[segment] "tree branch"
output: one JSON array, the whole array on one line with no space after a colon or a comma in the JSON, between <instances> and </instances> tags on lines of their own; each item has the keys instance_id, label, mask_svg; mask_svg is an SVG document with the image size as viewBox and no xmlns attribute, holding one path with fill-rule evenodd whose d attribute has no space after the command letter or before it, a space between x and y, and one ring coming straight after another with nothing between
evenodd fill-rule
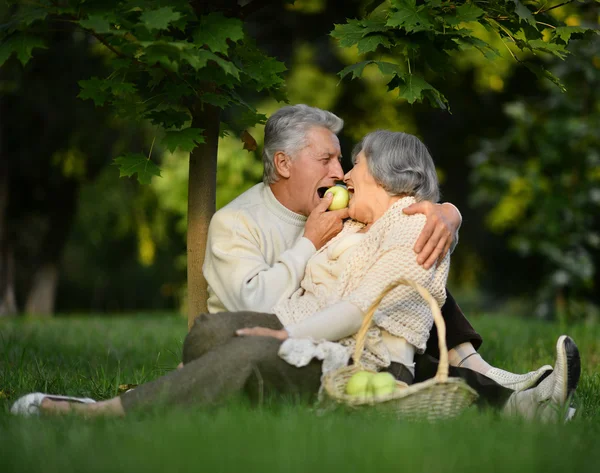
<instances>
[{"instance_id":1,"label":"tree branch","mask_svg":"<svg viewBox=\"0 0 600 473\"><path fill-rule=\"evenodd\" d=\"M541 9L533 13L534 15L544 13L549 11L571 3L573 3L574 0L570 0L563 3L555 5L546 9Z\"/></svg>"},{"instance_id":2,"label":"tree branch","mask_svg":"<svg viewBox=\"0 0 600 473\"><path fill-rule=\"evenodd\" d=\"M241 8L239 14L239 18L243 20L244 19L263 8L272 3L272 1L268 0L253 0Z\"/></svg>"}]
</instances>

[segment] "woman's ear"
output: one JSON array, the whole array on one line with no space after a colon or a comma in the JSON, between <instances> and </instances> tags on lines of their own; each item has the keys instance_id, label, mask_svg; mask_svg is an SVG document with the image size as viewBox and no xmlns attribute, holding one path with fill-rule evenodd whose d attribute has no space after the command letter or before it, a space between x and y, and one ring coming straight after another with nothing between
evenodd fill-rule
<instances>
[{"instance_id":1,"label":"woman's ear","mask_svg":"<svg viewBox=\"0 0 600 473\"><path fill-rule=\"evenodd\" d=\"M285 153L281 151L277 151L274 156L274 163L277 174L281 177L286 179L290 177L291 171L290 169L291 165L291 158Z\"/></svg>"}]
</instances>

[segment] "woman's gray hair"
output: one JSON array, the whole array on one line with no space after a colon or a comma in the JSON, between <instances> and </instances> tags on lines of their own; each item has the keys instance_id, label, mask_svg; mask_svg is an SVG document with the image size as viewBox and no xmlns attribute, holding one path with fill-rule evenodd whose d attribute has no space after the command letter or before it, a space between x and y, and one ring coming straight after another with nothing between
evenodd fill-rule
<instances>
[{"instance_id":1,"label":"woman's gray hair","mask_svg":"<svg viewBox=\"0 0 600 473\"><path fill-rule=\"evenodd\" d=\"M415 136L400 132L392 132L384 130L379 130L368 134L354 147L352 154L353 164L358 154L363 151L366 158L369 171L377 183L383 187L390 195L410 194L414 196L417 201L425 201L438 202L440 196L437 175L433 160L426 146Z\"/></svg>"},{"instance_id":2,"label":"woman's gray hair","mask_svg":"<svg viewBox=\"0 0 600 473\"><path fill-rule=\"evenodd\" d=\"M306 146L306 134L312 127L322 127L328 129L335 134L339 133L343 127L344 121L331 112L301 104L281 108L268 119L265 128L265 136L262 156L264 165L263 180L265 184L271 184L277 181L278 177L274 163L274 157L277 152L282 151L291 156Z\"/></svg>"}]
</instances>

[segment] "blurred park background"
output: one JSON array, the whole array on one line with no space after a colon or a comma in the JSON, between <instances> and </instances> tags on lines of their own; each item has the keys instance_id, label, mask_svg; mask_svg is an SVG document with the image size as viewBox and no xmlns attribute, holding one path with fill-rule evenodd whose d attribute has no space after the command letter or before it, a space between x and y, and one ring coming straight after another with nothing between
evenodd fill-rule
<instances>
[{"instance_id":1,"label":"blurred park background","mask_svg":"<svg viewBox=\"0 0 600 473\"><path fill-rule=\"evenodd\" d=\"M430 79L448 98L452 113L398 98L398 91L388 91L384 76L367 67L361 79L339 78L339 70L360 60L356 47L342 47L329 33L348 18L358 18L367 1L297 0L293 3L275 0L246 19L244 26L265 52L286 64L285 83L289 103L304 103L332 111L346 121L340 137L346 171L353 144L369 131L381 128L418 134L430 148L438 169L444 201L453 202L464 215L459 244L453 255L449 286L467 313L483 311L567 321L597 321L600 298L600 109L600 37L570 42L570 54L564 61L549 55L540 59L567 87L564 93L550 81L540 81L496 39L500 56L491 61L473 49L451 55L457 73ZM95 40L68 27L57 28L49 21L42 33L51 47L37 50L25 67L13 55L0 69L0 249L0 316L31 313L35 315L185 311L186 287L187 155L180 151L172 153L157 143L152 156L161 168L162 177L153 177L149 185L140 185L135 178L120 178L114 158L128 151L148 153L153 134L151 124L116 116L111 109L77 97L81 78L108 76L112 54ZM217 209L262 179L262 124L248 130L258 143L257 151L245 150L238 134L230 134L219 141ZM599 27L600 17L598 2L573 2L551 11L569 26ZM244 98L266 116L285 104L257 93ZM4 24L14 11L2 4L0 11Z\"/></svg>"}]
</instances>

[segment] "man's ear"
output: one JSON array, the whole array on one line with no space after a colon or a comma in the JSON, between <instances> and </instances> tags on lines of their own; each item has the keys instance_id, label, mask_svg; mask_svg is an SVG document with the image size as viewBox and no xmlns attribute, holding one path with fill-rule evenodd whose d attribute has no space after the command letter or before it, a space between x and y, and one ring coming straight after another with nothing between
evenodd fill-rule
<instances>
[{"instance_id":1,"label":"man's ear","mask_svg":"<svg viewBox=\"0 0 600 473\"><path fill-rule=\"evenodd\" d=\"M285 179L289 178L291 173L291 158L285 153L281 151L277 151L274 156L274 163L277 174L281 177Z\"/></svg>"}]
</instances>

